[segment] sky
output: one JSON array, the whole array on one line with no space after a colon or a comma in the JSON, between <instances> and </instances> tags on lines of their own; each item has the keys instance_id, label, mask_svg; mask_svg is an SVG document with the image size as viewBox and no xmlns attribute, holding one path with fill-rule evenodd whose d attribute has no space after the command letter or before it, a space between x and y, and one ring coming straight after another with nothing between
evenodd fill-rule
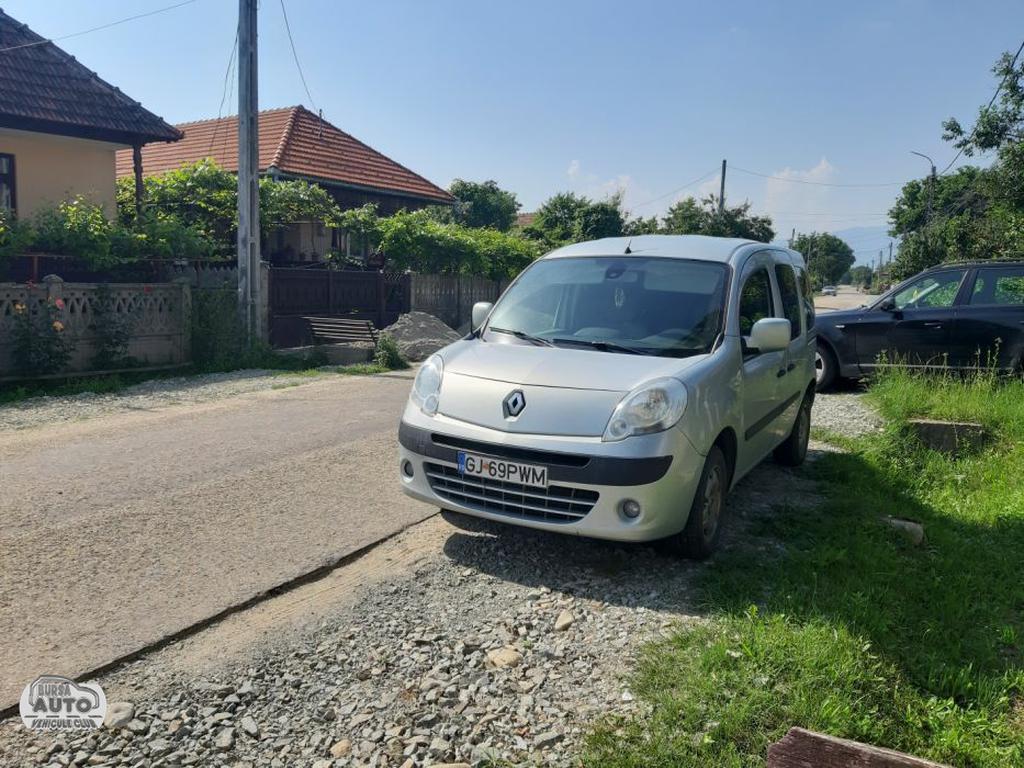
<instances>
[{"instance_id":1,"label":"sky","mask_svg":"<svg viewBox=\"0 0 1024 768\"><path fill-rule=\"evenodd\" d=\"M565 0L494 2L470 0L260 0L260 108L302 104L323 111L325 119L444 187L454 179L491 180L516 193L526 212L556 192L569 190L597 198L621 191L632 215L659 215L684 196L718 193L720 161L727 158L726 203L750 201L755 212L770 214L780 237L811 230L840 232L864 262L888 244L886 214L904 181L926 175L929 163L910 151L931 155L941 171L956 153L941 137L941 121L953 115L969 123L997 86L990 69L1002 51L1015 50L1024 38L1024 4L1018 0L947 1L905 0L848 3L788 0L735 2ZM237 112L236 74L225 82L237 24L237 0L195 0L172 10L58 41L58 46L172 124ZM177 0L5 0L3 10L45 37L58 38L181 1ZM283 2L310 94L305 91L285 33Z\"/></svg>"}]
</instances>

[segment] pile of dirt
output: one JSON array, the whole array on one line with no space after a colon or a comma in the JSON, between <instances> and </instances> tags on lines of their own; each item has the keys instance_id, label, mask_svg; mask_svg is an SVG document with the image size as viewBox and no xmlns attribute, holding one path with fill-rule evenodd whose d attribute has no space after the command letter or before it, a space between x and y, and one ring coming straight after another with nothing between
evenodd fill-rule
<instances>
[{"instance_id":1,"label":"pile of dirt","mask_svg":"<svg viewBox=\"0 0 1024 768\"><path fill-rule=\"evenodd\" d=\"M432 315L415 311L400 316L396 322L383 330L395 340L403 356L409 361L421 361L443 347L461 338L460 334Z\"/></svg>"}]
</instances>

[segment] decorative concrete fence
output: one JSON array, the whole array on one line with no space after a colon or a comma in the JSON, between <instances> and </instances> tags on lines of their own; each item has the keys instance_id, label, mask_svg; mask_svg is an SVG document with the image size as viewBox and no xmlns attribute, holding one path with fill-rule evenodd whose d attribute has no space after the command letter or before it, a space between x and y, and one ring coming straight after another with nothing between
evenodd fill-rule
<instances>
[{"instance_id":1,"label":"decorative concrete fence","mask_svg":"<svg viewBox=\"0 0 1024 768\"><path fill-rule=\"evenodd\" d=\"M12 355L14 345L13 334L19 311L37 314L45 311L46 304L52 300L62 307L58 318L73 346L73 352L64 373L78 373L90 371L97 350L97 329L95 320L101 296L105 292L108 311L127 326L130 333L126 354L140 367L169 367L186 363L190 360L190 324L191 290L187 280L160 284L111 283L104 286L92 283L66 283L59 277L50 274L40 284L0 283L0 379L12 379L21 377L14 367Z\"/></svg>"}]
</instances>

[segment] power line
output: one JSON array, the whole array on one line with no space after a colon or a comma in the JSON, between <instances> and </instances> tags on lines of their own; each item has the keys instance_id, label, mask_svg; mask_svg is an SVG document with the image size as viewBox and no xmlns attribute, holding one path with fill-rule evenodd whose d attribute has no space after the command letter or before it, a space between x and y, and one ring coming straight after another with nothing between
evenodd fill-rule
<instances>
[{"instance_id":1,"label":"power line","mask_svg":"<svg viewBox=\"0 0 1024 768\"><path fill-rule=\"evenodd\" d=\"M313 108L317 109L316 103L312 97L303 72L295 46L285 6L284 0L280 0L280 4L285 24L287 34L296 67L306 94Z\"/></svg>"},{"instance_id":2,"label":"power line","mask_svg":"<svg viewBox=\"0 0 1024 768\"><path fill-rule=\"evenodd\" d=\"M758 177L786 182L817 186L845 188L869 188L902 186L904 182L869 183L857 184L845 184L811 181L761 173L738 167L733 165L731 169L744 173Z\"/></svg>"},{"instance_id":3,"label":"power line","mask_svg":"<svg viewBox=\"0 0 1024 768\"><path fill-rule=\"evenodd\" d=\"M633 209L643 207L652 203L657 202L680 192L701 182L718 173L717 168L704 174L698 178L678 188L639 204L630 207Z\"/></svg>"},{"instance_id":4,"label":"power line","mask_svg":"<svg viewBox=\"0 0 1024 768\"><path fill-rule=\"evenodd\" d=\"M1024 49L1024 42L1022 42L1013 58L1007 71L1004 75L991 99L986 107L986 110L991 109L996 99L1002 90L1010 74L1013 70L1019 57ZM950 162L939 175L945 175L961 156L965 150L965 146L961 146L955 157ZM976 120L975 125L966 141L973 140L978 128L978 123Z\"/></svg>"},{"instance_id":5,"label":"power line","mask_svg":"<svg viewBox=\"0 0 1024 768\"><path fill-rule=\"evenodd\" d=\"M176 9L193 3L198 0L184 0L172 5L127 17L84 30L60 36L17 45L0 49L0 53L52 43L65 40L103 30L132 21L152 16Z\"/></svg>"},{"instance_id":6,"label":"power line","mask_svg":"<svg viewBox=\"0 0 1024 768\"><path fill-rule=\"evenodd\" d=\"M238 31L237 27L225 74L220 104L218 110L217 120L214 125L207 154L208 156L212 156L214 144L220 127L220 121L222 116L225 103L228 95L230 84L233 83L232 73L234 69L238 47Z\"/></svg>"}]
</instances>

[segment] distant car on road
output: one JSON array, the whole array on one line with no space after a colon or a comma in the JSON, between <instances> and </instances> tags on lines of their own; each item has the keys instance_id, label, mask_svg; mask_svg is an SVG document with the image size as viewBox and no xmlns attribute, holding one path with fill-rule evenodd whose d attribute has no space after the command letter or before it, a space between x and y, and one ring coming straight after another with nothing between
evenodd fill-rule
<instances>
[{"instance_id":1,"label":"distant car on road","mask_svg":"<svg viewBox=\"0 0 1024 768\"><path fill-rule=\"evenodd\" d=\"M897 362L919 368L948 367L956 369L991 364L1001 372L1024 373L1024 262L984 262L942 265L929 269L891 289L869 305L854 309L819 313L816 318L817 340L816 378L818 392L828 387L839 378L859 378Z\"/></svg>"},{"instance_id":2,"label":"distant car on road","mask_svg":"<svg viewBox=\"0 0 1024 768\"><path fill-rule=\"evenodd\" d=\"M821 294L827 296L837 296L837 289L835 286L827 285L822 288Z\"/></svg>"}]
</instances>

